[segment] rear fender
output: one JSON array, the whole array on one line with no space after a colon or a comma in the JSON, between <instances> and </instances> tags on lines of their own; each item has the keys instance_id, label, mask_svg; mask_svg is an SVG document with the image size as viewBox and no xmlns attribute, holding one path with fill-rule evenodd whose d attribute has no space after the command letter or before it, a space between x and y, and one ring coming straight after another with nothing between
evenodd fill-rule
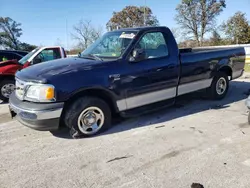
<instances>
[{"instance_id":1,"label":"rear fender","mask_svg":"<svg viewBox=\"0 0 250 188\"><path fill-rule=\"evenodd\" d=\"M216 69L216 73L215 74L219 71L226 73L230 78L231 81L232 77L232 73L233 71L232 66L229 60L230 59L223 59L219 61Z\"/></svg>"}]
</instances>

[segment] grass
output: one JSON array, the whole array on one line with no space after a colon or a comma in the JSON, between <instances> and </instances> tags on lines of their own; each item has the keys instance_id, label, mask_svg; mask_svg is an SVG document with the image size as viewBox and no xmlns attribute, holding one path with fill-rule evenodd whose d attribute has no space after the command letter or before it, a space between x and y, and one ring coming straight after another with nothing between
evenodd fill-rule
<instances>
[{"instance_id":1,"label":"grass","mask_svg":"<svg viewBox=\"0 0 250 188\"><path fill-rule=\"evenodd\" d=\"M245 72L250 72L250 63L246 63L244 69Z\"/></svg>"}]
</instances>

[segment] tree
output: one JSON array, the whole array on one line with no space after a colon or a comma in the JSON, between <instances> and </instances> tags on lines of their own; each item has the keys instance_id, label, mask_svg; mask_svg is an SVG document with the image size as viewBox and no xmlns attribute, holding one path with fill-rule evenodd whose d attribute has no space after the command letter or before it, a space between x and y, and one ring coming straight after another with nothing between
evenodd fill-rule
<instances>
[{"instance_id":1,"label":"tree","mask_svg":"<svg viewBox=\"0 0 250 188\"><path fill-rule=\"evenodd\" d=\"M83 50L85 49L97 39L102 35L102 28L96 28L92 25L90 20L80 20L78 24L73 27L75 33L72 34L73 39L77 40L78 42L78 48L82 49Z\"/></svg>"},{"instance_id":2,"label":"tree","mask_svg":"<svg viewBox=\"0 0 250 188\"><path fill-rule=\"evenodd\" d=\"M178 43L182 38L182 36L179 28L171 28L171 31L177 42Z\"/></svg>"},{"instance_id":3,"label":"tree","mask_svg":"<svg viewBox=\"0 0 250 188\"><path fill-rule=\"evenodd\" d=\"M7 48L12 49L18 50L19 48L20 42L18 39L22 34L22 29L20 28L21 24L15 21L8 17L0 17L0 45L1 45Z\"/></svg>"},{"instance_id":4,"label":"tree","mask_svg":"<svg viewBox=\"0 0 250 188\"><path fill-rule=\"evenodd\" d=\"M113 12L113 15L106 25L108 29L115 30L119 28L123 28L138 27L146 25L147 26L155 26L159 25L159 21L157 20L156 16L153 15L152 11L149 7L145 6L146 7L140 6L142 7L132 6L127 6L118 12ZM145 15L144 13L145 11ZM145 17L145 21L144 19Z\"/></svg>"},{"instance_id":5,"label":"tree","mask_svg":"<svg viewBox=\"0 0 250 188\"><path fill-rule=\"evenodd\" d=\"M220 35L215 29L212 33L212 35L210 39L210 43L212 43L210 45L214 46L221 45L222 44L222 40Z\"/></svg>"},{"instance_id":6,"label":"tree","mask_svg":"<svg viewBox=\"0 0 250 188\"><path fill-rule=\"evenodd\" d=\"M36 45L32 45L27 43L20 43L19 48L20 50L27 51L31 51L36 48L38 47Z\"/></svg>"},{"instance_id":7,"label":"tree","mask_svg":"<svg viewBox=\"0 0 250 188\"><path fill-rule=\"evenodd\" d=\"M250 26L245 14L239 11L234 14L234 16L230 17L227 21L222 24L222 27L227 37L232 40L232 43L236 44L240 43L243 44L250 43Z\"/></svg>"},{"instance_id":8,"label":"tree","mask_svg":"<svg viewBox=\"0 0 250 188\"><path fill-rule=\"evenodd\" d=\"M221 13L226 6L225 1L226 0L182 0L182 2L176 7L177 13L175 19L185 32L184 34L187 35L191 36L196 41L199 46L201 46L204 39L204 35L208 32L211 32L214 26L216 17Z\"/></svg>"}]
</instances>

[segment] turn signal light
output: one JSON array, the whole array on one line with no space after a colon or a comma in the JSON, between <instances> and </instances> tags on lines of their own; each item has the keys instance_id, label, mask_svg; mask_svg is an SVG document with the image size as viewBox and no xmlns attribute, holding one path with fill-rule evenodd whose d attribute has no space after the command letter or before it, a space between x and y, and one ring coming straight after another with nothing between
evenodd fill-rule
<instances>
[{"instance_id":1,"label":"turn signal light","mask_svg":"<svg viewBox=\"0 0 250 188\"><path fill-rule=\"evenodd\" d=\"M46 99L49 100L53 99L54 97L54 88L50 87L51 88L47 88L46 93Z\"/></svg>"}]
</instances>

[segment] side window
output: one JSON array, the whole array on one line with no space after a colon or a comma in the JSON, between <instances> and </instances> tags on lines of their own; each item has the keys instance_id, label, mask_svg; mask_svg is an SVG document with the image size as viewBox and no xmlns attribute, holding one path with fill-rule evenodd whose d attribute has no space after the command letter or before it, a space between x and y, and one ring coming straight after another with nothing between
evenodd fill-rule
<instances>
[{"instance_id":1,"label":"side window","mask_svg":"<svg viewBox=\"0 0 250 188\"><path fill-rule=\"evenodd\" d=\"M13 54L13 59L20 60L22 58L19 54L13 53L12 56Z\"/></svg>"},{"instance_id":2,"label":"side window","mask_svg":"<svg viewBox=\"0 0 250 188\"><path fill-rule=\"evenodd\" d=\"M2 61L10 60L14 59L12 54L10 53L4 53L2 59Z\"/></svg>"},{"instance_id":3,"label":"side window","mask_svg":"<svg viewBox=\"0 0 250 188\"><path fill-rule=\"evenodd\" d=\"M60 51L60 49L59 48L55 48L53 49L45 49L38 54L34 59L33 64L37 64L39 63L48 61L57 59L61 58Z\"/></svg>"},{"instance_id":4,"label":"side window","mask_svg":"<svg viewBox=\"0 0 250 188\"><path fill-rule=\"evenodd\" d=\"M4 53L0 53L0 62L3 61L5 60L3 60L5 56L4 57L5 54Z\"/></svg>"},{"instance_id":5,"label":"side window","mask_svg":"<svg viewBox=\"0 0 250 188\"><path fill-rule=\"evenodd\" d=\"M145 50L146 56L147 59L154 58L163 57L168 55L168 50L166 42L164 37L162 33L160 32L150 32L152 33L148 33L143 36L140 41L136 46L136 48L143 49Z\"/></svg>"}]
</instances>

